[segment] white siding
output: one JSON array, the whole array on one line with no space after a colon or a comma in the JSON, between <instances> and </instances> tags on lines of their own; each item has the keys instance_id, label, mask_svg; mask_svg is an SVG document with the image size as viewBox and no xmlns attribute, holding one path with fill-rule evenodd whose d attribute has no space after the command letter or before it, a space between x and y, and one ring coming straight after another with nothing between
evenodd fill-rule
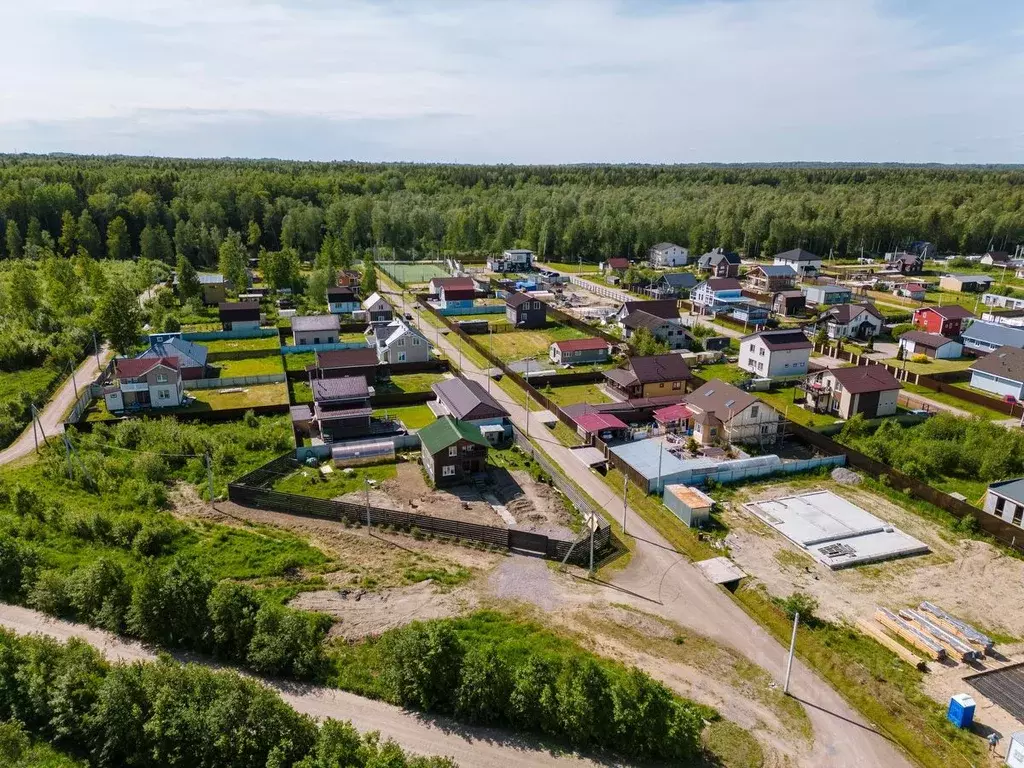
<instances>
[{"instance_id":1,"label":"white siding","mask_svg":"<svg viewBox=\"0 0 1024 768\"><path fill-rule=\"evenodd\" d=\"M806 375L808 368L810 349L780 350L770 351L762 339L755 338L746 342L742 342L739 363L740 368L761 377L780 377Z\"/></svg>"},{"instance_id":2,"label":"white siding","mask_svg":"<svg viewBox=\"0 0 1024 768\"><path fill-rule=\"evenodd\" d=\"M1024 399L1024 383L1016 382L979 371L973 371L970 385L974 387L1001 397L1011 395L1019 400Z\"/></svg>"}]
</instances>

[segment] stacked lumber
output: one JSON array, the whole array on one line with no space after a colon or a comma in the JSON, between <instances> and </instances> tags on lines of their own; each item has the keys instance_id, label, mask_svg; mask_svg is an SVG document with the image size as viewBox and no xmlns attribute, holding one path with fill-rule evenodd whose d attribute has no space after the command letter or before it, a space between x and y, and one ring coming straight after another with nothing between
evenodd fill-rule
<instances>
[{"instance_id":1,"label":"stacked lumber","mask_svg":"<svg viewBox=\"0 0 1024 768\"><path fill-rule=\"evenodd\" d=\"M903 660L916 667L922 668L925 662L913 652L888 635L875 623L868 620L862 619L857 622L857 628L894 653Z\"/></svg>"},{"instance_id":2,"label":"stacked lumber","mask_svg":"<svg viewBox=\"0 0 1024 768\"><path fill-rule=\"evenodd\" d=\"M961 662L969 662L977 657L978 653L972 646L946 631L920 612L905 608L898 613L901 618L929 635L945 649L947 656Z\"/></svg>"},{"instance_id":3,"label":"stacked lumber","mask_svg":"<svg viewBox=\"0 0 1024 768\"><path fill-rule=\"evenodd\" d=\"M978 650L983 654L992 654L994 647L994 643L990 638L967 623L946 612L939 607L929 602L925 601L920 604L919 609L923 612L928 614L931 621Z\"/></svg>"},{"instance_id":4,"label":"stacked lumber","mask_svg":"<svg viewBox=\"0 0 1024 768\"><path fill-rule=\"evenodd\" d=\"M901 638L933 660L941 660L947 655L944 647L925 633L888 609L877 607L874 618L878 623Z\"/></svg>"}]
</instances>

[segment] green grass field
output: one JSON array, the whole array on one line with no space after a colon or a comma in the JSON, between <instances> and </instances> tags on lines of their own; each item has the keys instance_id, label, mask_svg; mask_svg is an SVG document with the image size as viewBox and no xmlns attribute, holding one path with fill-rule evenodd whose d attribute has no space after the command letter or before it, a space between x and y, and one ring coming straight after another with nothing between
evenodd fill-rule
<instances>
[{"instance_id":1,"label":"green grass field","mask_svg":"<svg viewBox=\"0 0 1024 768\"><path fill-rule=\"evenodd\" d=\"M577 403L584 403L595 404L611 402L610 398L600 389L598 384L583 384L564 387L548 387L542 390L543 394L560 406L565 406Z\"/></svg>"},{"instance_id":2,"label":"green grass field","mask_svg":"<svg viewBox=\"0 0 1024 768\"><path fill-rule=\"evenodd\" d=\"M571 327L552 324L543 329L533 330L517 330L506 333L494 334L490 342L493 346L494 354L506 360L513 361L540 355L546 359L550 345L553 341L561 341L582 338L587 338L587 335ZM481 343L486 347L488 340L484 339Z\"/></svg>"},{"instance_id":3,"label":"green grass field","mask_svg":"<svg viewBox=\"0 0 1024 768\"><path fill-rule=\"evenodd\" d=\"M717 379L734 384L750 377L749 373L730 363L720 363L712 365L707 365L693 371L695 374L706 381Z\"/></svg>"},{"instance_id":4,"label":"green grass field","mask_svg":"<svg viewBox=\"0 0 1024 768\"><path fill-rule=\"evenodd\" d=\"M30 422L31 416L25 398L41 407L57 384L61 373L48 367L43 366L14 372L0 372L0 449L12 442ZM9 419L4 419L3 414L9 414Z\"/></svg>"},{"instance_id":5,"label":"green grass field","mask_svg":"<svg viewBox=\"0 0 1024 768\"><path fill-rule=\"evenodd\" d=\"M307 366L315 364L315 352L303 352L284 355L284 363L287 371L305 371Z\"/></svg>"},{"instance_id":6,"label":"green grass field","mask_svg":"<svg viewBox=\"0 0 1024 768\"><path fill-rule=\"evenodd\" d=\"M287 387L285 383L278 383L237 388L242 391L223 393L216 389L201 389L191 390L187 393L196 399L194 403L180 410L192 411L213 410L221 410L271 405L288 404L288 398Z\"/></svg>"},{"instance_id":7,"label":"green grass field","mask_svg":"<svg viewBox=\"0 0 1024 768\"><path fill-rule=\"evenodd\" d=\"M816 427L827 426L835 423L840 420L831 415L814 413L793 402L796 388L791 386L768 392L760 392L754 393L758 398L772 406L781 414L785 414L788 419L798 424L809 427Z\"/></svg>"},{"instance_id":8,"label":"green grass field","mask_svg":"<svg viewBox=\"0 0 1024 768\"><path fill-rule=\"evenodd\" d=\"M917 362L910 360L903 361L892 358L883 360L884 363L901 368L905 367L907 371L914 373L925 375L936 373L943 373L953 371L966 370L977 359L965 357L956 359L934 359L930 358L925 362Z\"/></svg>"},{"instance_id":9,"label":"green grass field","mask_svg":"<svg viewBox=\"0 0 1024 768\"><path fill-rule=\"evenodd\" d=\"M903 382L904 391L947 405L983 419L999 421L1011 418L1008 414L991 409L983 405L962 400L951 394L934 391L925 387L908 382ZM963 385L965 389L970 389L967 385Z\"/></svg>"},{"instance_id":10,"label":"green grass field","mask_svg":"<svg viewBox=\"0 0 1024 768\"><path fill-rule=\"evenodd\" d=\"M327 499L334 498L348 493L364 490L364 480L372 480L378 483L396 476L396 465L392 463L362 467L353 467L351 472L335 469L326 475L315 469L307 468L299 469L274 483L273 489L277 491Z\"/></svg>"},{"instance_id":11,"label":"green grass field","mask_svg":"<svg viewBox=\"0 0 1024 768\"><path fill-rule=\"evenodd\" d=\"M408 429L419 429L433 422L435 418L427 405L423 404L418 405L382 408L376 409L372 412L375 418L391 418L401 420Z\"/></svg>"},{"instance_id":12,"label":"green grass field","mask_svg":"<svg viewBox=\"0 0 1024 768\"><path fill-rule=\"evenodd\" d=\"M425 372L412 374L393 375L387 383L375 385L376 392L380 394L395 393L422 392L430 391L432 385L449 377L442 373Z\"/></svg>"},{"instance_id":13,"label":"green grass field","mask_svg":"<svg viewBox=\"0 0 1024 768\"><path fill-rule=\"evenodd\" d=\"M281 355L269 354L263 356L240 359L234 359L220 360L213 364L219 371L219 377L224 378L247 376L253 376L284 373L284 366Z\"/></svg>"},{"instance_id":14,"label":"green grass field","mask_svg":"<svg viewBox=\"0 0 1024 768\"><path fill-rule=\"evenodd\" d=\"M280 352L280 341L278 336L247 339L220 339L195 343L206 348L208 352L208 362L212 363L218 360L220 355L234 355L247 352Z\"/></svg>"},{"instance_id":15,"label":"green grass field","mask_svg":"<svg viewBox=\"0 0 1024 768\"><path fill-rule=\"evenodd\" d=\"M595 263L582 262L582 266L580 263L554 262L544 262L542 266L562 272L577 274L597 274L599 271L599 265Z\"/></svg>"},{"instance_id":16,"label":"green grass field","mask_svg":"<svg viewBox=\"0 0 1024 768\"><path fill-rule=\"evenodd\" d=\"M443 266L435 264L414 263L378 263L377 267L397 281L410 285L430 282L432 278L450 276Z\"/></svg>"}]
</instances>

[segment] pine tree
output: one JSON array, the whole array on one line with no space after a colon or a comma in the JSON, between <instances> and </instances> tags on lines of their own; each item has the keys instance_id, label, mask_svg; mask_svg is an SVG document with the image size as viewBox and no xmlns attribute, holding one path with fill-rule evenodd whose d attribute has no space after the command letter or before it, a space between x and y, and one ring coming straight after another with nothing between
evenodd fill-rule
<instances>
[{"instance_id":1,"label":"pine tree","mask_svg":"<svg viewBox=\"0 0 1024 768\"><path fill-rule=\"evenodd\" d=\"M12 219L7 222L5 235L6 251L9 258L21 258L23 254L23 240L17 223Z\"/></svg>"},{"instance_id":2,"label":"pine tree","mask_svg":"<svg viewBox=\"0 0 1024 768\"><path fill-rule=\"evenodd\" d=\"M76 248L77 238L77 224L73 215L69 210L65 210L62 215L61 224L61 234L59 240L60 252L69 257L74 254Z\"/></svg>"},{"instance_id":3,"label":"pine tree","mask_svg":"<svg viewBox=\"0 0 1024 768\"><path fill-rule=\"evenodd\" d=\"M79 248L84 248L90 256L97 258L102 255L101 249L102 243L99 231L88 210L83 210L78 220L77 227L77 241Z\"/></svg>"},{"instance_id":4,"label":"pine tree","mask_svg":"<svg viewBox=\"0 0 1024 768\"><path fill-rule=\"evenodd\" d=\"M127 226L123 218L118 216L111 221L107 228L107 250L109 258L116 260L124 260L130 257L130 237Z\"/></svg>"}]
</instances>

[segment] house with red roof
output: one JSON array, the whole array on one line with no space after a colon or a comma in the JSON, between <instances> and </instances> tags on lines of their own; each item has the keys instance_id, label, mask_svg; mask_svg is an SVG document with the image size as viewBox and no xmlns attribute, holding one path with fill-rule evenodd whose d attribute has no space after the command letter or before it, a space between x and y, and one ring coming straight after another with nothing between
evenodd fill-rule
<instances>
[{"instance_id":1,"label":"house with red roof","mask_svg":"<svg viewBox=\"0 0 1024 768\"><path fill-rule=\"evenodd\" d=\"M173 357L116 358L114 365L115 376L114 382L104 388L103 395L108 411L115 412L154 409L179 406L184 398L183 383L178 360Z\"/></svg>"},{"instance_id":2,"label":"house with red roof","mask_svg":"<svg viewBox=\"0 0 1024 768\"><path fill-rule=\"evenodd\" d=\"M668 433L685 434L692 430L694 413L683 403L678 403L654 410L653 418L660 428Z\"/></svg>"},{"instance_id":3,"label":"house with red roof","mask_svg":"<svg viewBox=\"0 0 1024 768\"><path fill-rule=\"evenodd\" d=\"M576 417L577 431L583 438L588 439L595 435L605 442L624 439L629 428L627 424L613 414L605 413L585 413Z\"/></svg>"},{"instance_id":4,"label":"house with red roof","mask_svg":"<svg viewBox=\"0 0 1024 768\"><path fill-rule=\"evenodd\" d=\"M591 338L575 339L553 342L549 348L549 358L555 365L580 365L605 362L610 359L611 349L610 344L602 338Z\"/></svg>"},{"instance_id":5,"label":"house with red roof","mask_svg":"<svg viewBox=\"0 0 1024 768\"><path fill-rule=\"evenodd\" d=\"M609 259L604 263L603 267L605 274L617 273L622 274L630 268L630 262L627 258L621 257L614 257Z\"/></svg>"}]
</instances>

